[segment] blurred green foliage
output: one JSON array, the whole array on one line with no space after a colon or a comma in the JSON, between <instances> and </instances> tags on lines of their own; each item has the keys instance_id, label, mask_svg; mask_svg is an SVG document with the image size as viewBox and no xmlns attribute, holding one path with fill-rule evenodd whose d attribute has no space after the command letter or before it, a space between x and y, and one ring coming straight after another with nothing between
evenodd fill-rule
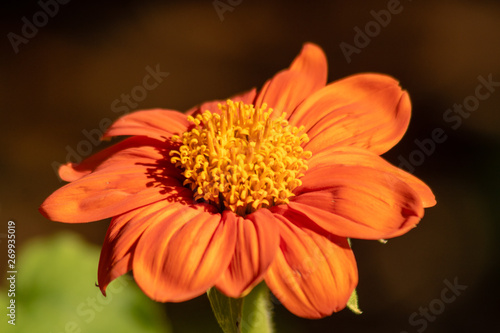
<instances>
[{"instance_id":1,"label":"blurred green foliage","mask_svg":"<svg viewBox=\"0 0 500 333\"><path fill-rule=\"evenodd\" d=\"M6 290L0 290L0 302L4 310L0 331L61 333L141 332L142 333L171 332L170 324L165 317L162 307L143 294L131 277L125 275L112 282L107 288L107 297L103 296L95 284L97 277L97 266L100 249L95 246L86 243L76 235L66 233L51 238L34 240L27 244L16 258L16 288L15 293L16 315L15 326L8 324L7 309L10 301Z\"/></svg>"}]
</instances>

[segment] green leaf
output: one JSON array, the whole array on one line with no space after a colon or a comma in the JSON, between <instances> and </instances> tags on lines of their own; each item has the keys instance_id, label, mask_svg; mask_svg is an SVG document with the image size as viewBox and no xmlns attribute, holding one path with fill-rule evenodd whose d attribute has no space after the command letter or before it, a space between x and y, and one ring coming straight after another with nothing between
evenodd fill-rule
<instances>
[{"instance_id":1,"label":"green leaf","mask_svg":"<svg viewBox=\"0 0 500 333\"><path fill-rule=\"evenodd\" d=\"M170 325L164 316L162 307L145 296L130 276L126 275L115 280L108 286L106 298L95 285L97 278L97 270L100 248L86 243L80 238L72 234L64 234L55 237L33 240L27 243L16 257L16 287L15 293L16 317L15 326L8 324L6 320L2 320L0 331L61 333L62 332L99 333L115 332L126 333L150 333L171 332ZM9 301L6 290L0 290L0 303L6 305ZM11 330L3 330L7 325Z\"/></svg>"},{"instance_id":2,"label":"green leaf","mask_svg":"<svg viewBox=\"0 0 500 333\"><path fill-rule=\"evenodd\" d=\"M362 314L362 312L359 307L358 302L358 298L356 288L351 295L347 303L347 306L353 313L358 314Z\"/></svg>"}]
</instances>

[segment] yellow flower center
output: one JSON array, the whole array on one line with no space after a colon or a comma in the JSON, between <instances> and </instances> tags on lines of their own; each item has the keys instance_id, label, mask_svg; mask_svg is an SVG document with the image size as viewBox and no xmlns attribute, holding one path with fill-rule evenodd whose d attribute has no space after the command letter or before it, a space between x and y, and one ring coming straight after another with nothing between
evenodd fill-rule
<instances>
[{"instance_id":1,"label":"yellow flower center","mask_svg":"<svg viewBox=\"0 0 500 333\"><path fill-rule=\"evenodd\" d=\"M294 189L301 185L300 178L307 169L307 159L311 157L311 152L303 150L301 145L309 140L303 129L289 125L284 113L277 119L270 119L273 109L267 109L266 103L256 109L253 105L228 100L226 105L218 104L221 115L207 111L194 117L188 115L188 120L196 124L193 128L179 136L172 137L172 141L178 141L182 143L178 150L172 150L170 154L172 163L181 168L186 179L183 185L189 185L194 194L194 199L199 200L203 199L217 205L221 210L229 209L239 215L244 216L261 208L288 203Z\"/></svg>"}]
</instances>

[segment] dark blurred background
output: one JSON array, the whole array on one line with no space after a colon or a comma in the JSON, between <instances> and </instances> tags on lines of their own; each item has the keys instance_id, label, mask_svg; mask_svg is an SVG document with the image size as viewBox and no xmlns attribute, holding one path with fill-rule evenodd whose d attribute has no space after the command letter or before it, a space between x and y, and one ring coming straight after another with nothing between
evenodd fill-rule
<instances>
[{"instance_id":1,"label":"dark blurred background","mask_svg":"<svg viewBox=\"0 0 500 333\"><path fill-rule=\"evenodd\" d=\"M500 82L500 3L496 1L269 1L72 1L48 8L51 15L38 14L44 8L36 1L4 1L1 10L0 101L2 143L0 147L0 236L5 237L9 219L17 222L17 244L20 249L34 238L46 237L64 230L84 235L88 242L101 246L109 221L75 225L51 222L43 218L37 210L44 198L62 185L54 171L56 164L65 162L70 150L89 155L105 147L107 143L95 145L85 133L95 133L110 120L115 120L127 110L161 107L183 111L203 101L224 98L252 87L261 87L265 80L287 66L307 40L315 42L325 50L329 63L329 82L358 72L382 72L396 77L409 92L413 103L413 114L409 129L403 140L385 156L392 164L410 160L412 172L430 185L437 197L438 205L429 209L418 228L383 245L373 241L353 241L360 274L358 290L363 315L357 316L346 310L321 320L307 320L295 317L279 304L274 307L277 332L477 332L498 330L498 270L500 135L500 83L485 87L483 81ZM170 318L174 332L218 332L206 296L188 302L163 305L165 315ZM149 67L170 73L143 97L140 90ZM443 302L443 290L455 282L466 287L453 301ZM113 101L133 92L139 97L128 106ZM446 141L429 144L436 127L446 134ZM462 114L446 110L464 104ZM414 141L428 142L427 153ZM24 26L35 21L40 26L34 30ZM481 98L475 97L478 85L483 85ZM0 267L4 273L6 260L2 260ZM430 308L428 317L421 313ZM1 242L3 254L7 247Z\"/></svg>"}]
</instances>

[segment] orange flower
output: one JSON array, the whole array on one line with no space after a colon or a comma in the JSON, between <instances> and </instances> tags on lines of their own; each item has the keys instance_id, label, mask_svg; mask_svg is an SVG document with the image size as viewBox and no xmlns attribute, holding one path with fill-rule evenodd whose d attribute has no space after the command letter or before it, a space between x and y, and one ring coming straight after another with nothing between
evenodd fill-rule
<instances>
[{"instance_id":1,"label":"orange flower","mask_svg":"<svg viewBox=\"0 0 500 333\"><path fill-rule=\"evenodd\" d=\"M208 102L183 114L172 110L156 109L136 112L122 117L109 128L104 137L127 135L133 136L98 153L79 164L68 163L60 168L60 177L71 182L54 193L40 206L41 213L51 220L74 223L112 218L102 249L98 273L99 285L103 293L110 281L131 270L138 284L147 295L157 301L181 302L198 296L214 286L227 296L240 298L263 279L281 303L296 315L309 318L321 318L344 308L358 281L356 262L347 238L385 239L402 235L415 226L423 216L424 208L436 204L432 192L422 181L388 163L380 157L400 140L408 126L411 110L409 96L393 78L378 74L355 75L326 85L327 65L323 51L315 44L306 44L288 69L282 71L266 82L259 92L254 89L225 101Z\"/></svg>"}]
</instances>

